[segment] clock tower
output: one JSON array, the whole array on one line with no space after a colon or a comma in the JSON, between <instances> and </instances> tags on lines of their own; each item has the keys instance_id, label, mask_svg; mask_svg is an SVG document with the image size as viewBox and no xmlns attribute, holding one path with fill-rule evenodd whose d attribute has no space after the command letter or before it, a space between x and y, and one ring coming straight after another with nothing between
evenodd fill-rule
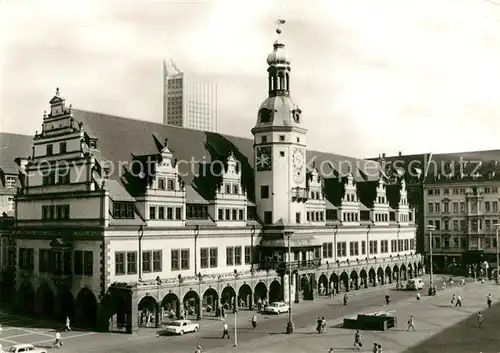
<instances>
[{"instance_id":1,"label":"clock tower","mask_svg":"<svg viewBox=\"0 0 500 353\"><path fill-rule=\"evenodd\" d=\"M271 224L281 219L290 224L302 223L306 221L305 201L307 200L306 181L306 142L307 130L303 127L302 112L298 106L294 104L290 96L290 62L285 51L285 46L280 40L279 36L282 31L278 26L276 32L279 38L273 43L274 51L267 56L268 71L268 97L261 105L258 112L257 123L251 131L254 136L255 199L259 216L264 223ZM284 20L278 22L283 25Z\"/></svg>"}]
</instances>

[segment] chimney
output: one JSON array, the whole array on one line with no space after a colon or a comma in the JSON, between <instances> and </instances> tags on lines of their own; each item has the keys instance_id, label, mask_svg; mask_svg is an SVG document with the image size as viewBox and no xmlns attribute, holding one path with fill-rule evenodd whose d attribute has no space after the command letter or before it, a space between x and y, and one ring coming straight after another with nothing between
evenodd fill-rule
<instances>
[{"instance_id":1,"label":"chimney","mask_svg":"<svg viewBox=\"0 0 500 353\"><path fill-rule=\"evenodd\" d=\"M402 151L399 151L398 154L398 156L402 156Z\"/></svg>"},{"instance_id":2,"label":"chimney","mask_svg":"<svg viewBox=\"0 0 500 353\"><path fill-rule=\"evenodd\" d=\"M385 159L386 158L386 154L384 153L382 153L382 158Z\"/></svg>"}]
</instances>

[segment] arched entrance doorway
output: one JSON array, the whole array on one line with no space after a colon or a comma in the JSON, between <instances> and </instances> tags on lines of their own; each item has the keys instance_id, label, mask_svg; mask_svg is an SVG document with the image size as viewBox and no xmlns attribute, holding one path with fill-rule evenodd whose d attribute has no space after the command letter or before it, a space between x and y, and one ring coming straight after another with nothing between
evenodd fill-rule
<instances>
[{"instance_id":1,"label":"arched entrance doorway","mask_svg":"<svg viewBox=\"0 0 500 353\"><path fill-rule=\"evenodd\" d=\"M376 286L377 285L376 278L376 274L374 269L372 268L371 267L368 273L369 278L369 282L372 286Z\"/></svg>"},{"instance_id":2,"label":"arched entrance doorway","mask_svg":"<svg viewBox=\"0 0 500 353\"><path fill-rule=\"evenodd\" d=\"M183 302L183 308L188 316L198 316L200 312L200 300L197 292L193 291L195 290L190 290L184 295Z\"/></svg>"},{"instance_id":3,"label":"arched entrance doorway","mask_svg":"<svg viewBox=\"0 0 500 353\"><path fill-rule=\"evenodd\" d=\"M355 289L358 290L359 288L359 281L357 272L353 270L350 275L350 283L351 289Z\"/></svg>"},{"instance_id":4,"label":"arched entrance doorway","mask_svg":"<svg viewBox=\"0 0 500 353\"><path fill-rule=\"evenodd\" d=\"M300 288L299 288L302 293L302 296L303 300L312 300L313 298L313 288L315 288L315 284L313 282L314 279L312 275L308 274L303 274L300 279ZM287 297L286 300L288 299Z\"/></svg>"},{"instance_id":5,"label":"arched entrance doorway","mask_svg":"<svg viewBox=\"0 0 500 353\"><path fill-rule=\"evenodd\" d=\"M156 322L155 321L157 317L157 303L156 299L149 295L146 295L140 300L138 304L139 320L139 326L143 326L148 327L154 326Z\"/></svg>"},{"instance_id":6,"label":"arched entrance doorway","mask_svg":"<svg viewBox=\"0 0 500 353\"><path fill-rule=\"evenodd\" d=\"M408 266L408 274L410 279L414 277L414 274L413 267L412 263L409 263Z\"/></svg>"},{"instance_id":7,"label":"arched entrance doorway","mask_svg":"<svg viewBox=\"0 0 500 353\"><path fill-rule=\"evenodd\" d=\"M97 321L97 309L98 307L96 298L93 292L87 288L82 288L78 294L76 300L75 317L76 325L79 327L88 328L92 328L96 327Z\"/></svg>"},{"instance_id":8,"label":"arched entrance doorway","mask_svg":"<svg viewBox=\"0 0 500 353\"><path fill-rule=\"evenodd\" d=\"M180 303L179 299L176 294L172 293L167 293L162 300L161 305L166 316L170 319L175 319L180 317Z\"/></svg>"},{"instance_id":9,"label":"arched entrance doorway","mask_svg":"<svg viewBox=\"0 0 500 353\"><path fill-rule=\"evenodd\" d=\"M74 319L75 313L75 300L71 292L67 291L61 295L60 300L59 315L61 319L66 319L64 318L69 317L71 321Z\"/></svg>"},{"instance_id":10,"label":"arched entrance doorway","mask_svg":"<svg viewBox=\"0 0 500 353\"><path fill-rule=\"evenodd\" d=\"M387 266L385 270L385 273L386 283L392 283L392 274L390 266Z\"/></svg>"},{"instance_id":11,"label":"arched entrance doorway","mask_svg":"<svg viewBox=\"0 0 500 353\"><path fill-rule=\"evenodd\" d=\"M202 305L202 309L206 311L208 313L212 312L216 314L218 310L219 306L219 300L217 291L213 288L208 288L203 295Z\"/></svg>"},{"instance_id":12,"label":"arched entrance doorway","mask_svg":"<svg viewBox=\"0 0 500 353\"><path fill-rule=\"evenodd\" d=\"M339 279L336 273L332 273L332 274L330 277L330 289L333 290L337 295L339 292Z\"/></svg>"},{"instance_id":13,"label":"arched entrance doorway","mask_svg":"<svg viewBox=\"0 0 500 353\"><path fill-rule=\"evenodd\" d=\"M340 278L340 282L343 290L347 292L349 291L349 278L346 272L342 272Z\"/></svg>"},{"instance_id":14,"label":"arched entrance doorway","mask_svg":"<svg viewBox=\"0 0 500 353\"><path fill-rule=\"evenodd\" d=\"M235 298L236 293L235 292L234 288L229 285L222 290L221 297L221 304L223 305L224 309L229 309L233 307L233 305Z\"/></svg>"},{"instance_id":15,"label":"arched entrance doorway","mask_svg":"<svg viewBox=\"0 0 500 353\"><path fill-rule=\"evenodd\" d=\"M54 304L54 295L52 291L47 283L42 283L37 291L37 315L44 317L55 317Z\"/></svg>"},{"instance_id":16,"label":"arched entrance doorway","mask_svg":"<svg viewBox=\"0 0 500 353\"><path fill-rule=\"evenodd\" d=\"M385 276L384 271L380 266L377 270L377 282L383 285L385 282Z\"/></svg>"},{"instance_id":17,"label":"arched entrance doorway","mask_svg":"<svg viewBox=\"0 0 500 353\"><path fill-rule=\"evenodd\" d=\"M254 304L258 304L260 298L261 302L265 299L267 299L267 295L268 293L266 285L264 282L260 282L255 286L254 293Z\"/></svg>"},{"instance_id":18,"label":"arched entrance doorway","mask_svg":"<svg viewBox=\"0 0 500 353\"><path fill-rule=\"evenodd\" d=\"M399 267L396 265L395 264L392 270L393 278L393 279L397 281L399 281Z\"/></svg>"},{"instance_id":19,"label":"arched entrance doorway","mask_svg":"<svg viewBox=\"0 0 500 353\"><path fill-rule=\"evenodd\" d=\"M245 283L245 284L241 285L238 292L239 302L239 307L246 307L250 309L252 308L252 291L249 285Z\"/></svg>"},{"instance_id":20,"label":"arched entrance doorway","mask_svg":"<svg viewBox=\"0 0 500 353\"><path fill-rule=\"evenodd\" d=\"M277 280L273 280L270 285L269 296L269 301L270 303L280 301L282 300L282 292L281 285Z\"/></svg>"},{"instance_id":21,"label":"arched entrance doorway","mask_svg":"<svg viewBox=\"0 0 500 353\"><path fill-rule=\"evenodd\" d=\"M20 287L18 293L17 298L19 306L21 312L25 314L31 315L35 313L35 292L33 286L28 282L23 282Z\"/></svg>"},{"instance_id":22,"label":"arched entrance doorway","mask_svg":"<svg viewBox=\"0 0 500 353\"><path fill-rule=\"evenodd\" d=\"M400 278L401 280L406 281L407 279L407 270L405 265L403 265L405 264L401 265L400 272Z\"/></svg>"},{"instance_id":23,"label":"arched entrance doorway","mask_svg":"<svg viewBox=\"0 0 500 353\"><path fill-rule=\"evenodd\" d=\"M323 274L319 277L318 282L318 294L322 296L324 296L328 295L329 289L328 283L328 279L326 275L324 274Z\"/></svg>"},{"instance_id":24,"label":"arched entrance doorway","mask_svg":"<svg viewBox=\"0 0 500 353\"><path fill-rule=\"evenodd\" d=\"M368 286L368 278L366 270L362 269L360 272L361 285L363 288L367 288Z\"/></svg>"}]
</instances>

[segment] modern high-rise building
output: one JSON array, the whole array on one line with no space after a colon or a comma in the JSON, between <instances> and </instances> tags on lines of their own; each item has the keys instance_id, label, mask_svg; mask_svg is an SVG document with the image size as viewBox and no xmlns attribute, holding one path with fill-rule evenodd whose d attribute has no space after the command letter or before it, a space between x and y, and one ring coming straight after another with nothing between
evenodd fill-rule
<instances>
[{"instance_id":1,"label":"modern high-rise building","mask_svg":"<svg viewBox=\"0 0 500 353\"><path fill-rule=\"evenodd\" d=\"M180 71L172 60L163 62L164 91L163 100L163 120L165 124L198 130L215 132L217 129L217 86L215 82L209 82L198 79L192 75Z\"/></svg>"}]
</instances>

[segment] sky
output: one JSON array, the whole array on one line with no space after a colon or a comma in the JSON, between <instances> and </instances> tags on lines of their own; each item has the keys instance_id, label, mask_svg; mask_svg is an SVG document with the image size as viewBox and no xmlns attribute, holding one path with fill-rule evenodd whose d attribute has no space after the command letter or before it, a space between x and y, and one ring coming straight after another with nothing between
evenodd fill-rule
<instances>
[{"instance_id":1,"label":"sky","mask_svg":"<svg viewBox=\"0 0 500 353\"><path fill-rule=\"evenodd\" d=\"M30 134L41 129L42 116L57 87L73 107L155 122L162 122L162 59L172 58L180 69L218 83L218 131L224 133L252 138L250 131L256 121L258 108L267 95L266 59L276 38L275 21L278 16L286 19L282 35L291 61L291 94L294 101L302 110L310 148L357 157L372 157L382 154L462 151L500 148L500 0L217 0L197 1L137 0L0 0L0 131Z\"/></svg>"}]
</instances>

